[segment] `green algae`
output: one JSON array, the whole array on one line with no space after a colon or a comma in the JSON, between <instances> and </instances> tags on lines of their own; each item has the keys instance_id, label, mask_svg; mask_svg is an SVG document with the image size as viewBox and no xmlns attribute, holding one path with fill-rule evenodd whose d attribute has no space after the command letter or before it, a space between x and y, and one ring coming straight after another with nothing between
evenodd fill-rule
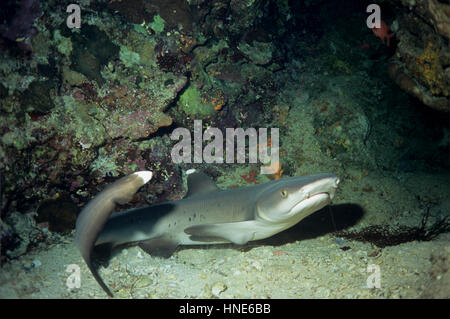
<instances>
[{"instance_id":1,"label":"green algae","mask_svg":"<svg viewBox=\"0 0 450 319\"><path fill-rule=\"evenodd\" d=\"M155 15L152 23L149 24L150 28L156 32L156 33L160 33L163 32L165 24L164 18L163 20L159 15Z\"/></svg>"},{"instance_id":2,"label":"green algae","mask_svg":"<svg viewBox=\"0 0 450 319\"><path fill-rule=\"evenodd\" d=\"M196 117L204 118L210 116L214 113L214 109L211 103L205 103L201 96L200 92L195 86L191 85L180 95L180 98L178 104L183 111L187 114Z\"/></svg>"},{"instance_id":3,"label":"green algae","mask_svg":"<svg viewBox=\"0 0 450 319\"><path fill-rule=\"evenodd\" d=\"M121 46L119 56L120 56L120 60L124 63L126 67L131 68L135 66L140 64L140 58L139 54L130 50L126 47L125 46Z\"/></svg>"},{"instance_id":4,"label":"green algae","mask_svg":"<svg viewBox=\"0 0 450 319\"><path fill-rule=\"evenodd\" d=\"M99 151L100 155L91 163L90 168L92 172L96 172L98 174L102 177L109 176L117 176L118 174L118 167L115 162L114 158L111 156L106 154L106 152L102 147Z\"/></svg>"},{"instance_id":5,"label":"green algae","mask_svg":"<svg viewBox=\"0 0 450 319\"><path fill-rule=\"evenodd\" d=\"M66 56L70 56L71 52L72 54L72 48L73 50L71 39L68 37L62 36L60 30L58 30L58 29L54 31L53 36L57 51Z\"/></svg>"}]
</instances>

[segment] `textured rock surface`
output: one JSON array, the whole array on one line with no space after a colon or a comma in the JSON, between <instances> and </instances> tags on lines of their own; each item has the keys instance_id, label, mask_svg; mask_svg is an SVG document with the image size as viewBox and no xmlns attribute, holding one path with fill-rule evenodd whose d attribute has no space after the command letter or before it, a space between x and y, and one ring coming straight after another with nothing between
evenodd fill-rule
<instances>
[{"instance_id":1,"label":"textured rock surface","mask_svg":"<svg viewBox=\"0 0 450 319\"><path fill-rule=\"evenodd\" d=\"M398 40L397 54L393 58L389 67L389 74L402 89L416 97L426 105L434 109L450 112L450 53L449 49L450 31L450 5L436 0L427 0L409 1L403 0L402 3L412 11L400 14L397 20L398 29L396 31L396 36Z\"/></svg>"}]
</instances>

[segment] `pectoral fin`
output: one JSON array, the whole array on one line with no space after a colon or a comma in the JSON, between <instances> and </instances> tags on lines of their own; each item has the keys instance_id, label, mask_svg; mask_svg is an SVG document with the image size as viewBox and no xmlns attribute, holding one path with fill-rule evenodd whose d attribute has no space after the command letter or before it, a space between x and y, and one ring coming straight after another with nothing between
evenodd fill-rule
<instances>
[{"instance_id":1,"label":"pectoral fin","mask_svg":"<svg viewBox=\"0 0 450 319\"><path fill-rule=\"evenodd\" d=\"M184 232L189 235L191 235L190 239L196 241L211 241L213 238L222 239L229 242L240 245L246 244L247 242L252 240L255 236L256 231L258 227L258 223L252 219L248 221L228 223L208 224L192 226L185 229Z\"/></svg>"},{"instance_id":2,"label":"pectoral fin","mask_svg":"<svg viewBox=\"0 0 450 319\"><path fill-rule=\"evenodd\" d=\"M179 243L175 240L165 235L143 241L139 243L139 247L152 256L156 256L166 258L170 257L178 247Z\"/></svg>"}]
</instances>

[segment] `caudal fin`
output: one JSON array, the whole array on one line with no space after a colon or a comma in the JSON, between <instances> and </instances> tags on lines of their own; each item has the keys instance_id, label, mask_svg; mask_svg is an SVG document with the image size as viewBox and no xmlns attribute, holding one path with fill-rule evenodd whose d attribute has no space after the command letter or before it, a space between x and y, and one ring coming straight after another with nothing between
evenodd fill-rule
<instances>
[{"instance_id":1,"label":"caudal fin","mask_svg":"<svg viewBox=\"0 0 450 319\"><path fill-rule=\"evenodd\" d=\"M133 196L139 188L149 181L152 177L152 172L148 171L140 171L119 179L107 187L90 201L81 212L77 219L76 224L75 246L80 250L81 254L96 280L106 293L112 298L113 295L100 276L95 268L92 264L91 257L92 251L97 238L114 209L117 204L123 204L131 200Z\"/></svg>"}]
</instances>

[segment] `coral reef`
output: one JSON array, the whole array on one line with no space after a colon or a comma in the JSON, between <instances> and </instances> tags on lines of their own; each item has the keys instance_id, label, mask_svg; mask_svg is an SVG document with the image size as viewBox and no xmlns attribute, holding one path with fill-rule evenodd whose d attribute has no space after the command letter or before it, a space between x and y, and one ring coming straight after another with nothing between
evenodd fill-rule
<instances>
[{"instance_id":1,"label":"coral reef","mask_svg":"<svg viewBox=\"0 0 450 319\"><path fill-rule=\"evenodd\" d=\"M391 62L389 69L389 74L402 89L416 97L427 106L442 111L450 112L450 98L449 94L450 80L450 54L448 49L450 17L450 5L436 0L420 0L418 1L402 1L402 4L409 7L412 12L400 14L397 20L398 29L396 32L398 43L397 51Z\"/></svg>"},{"instance_id":2,"label":"coral reef","mask_svg":"<svg viewBox=\"0 0 450 319\"><path fill-rule=\"evenodd\" d=\"M185 65L188 61L177 36L168 39L161 33L164 23L157 15L149 26L151 32L138 33L133 27L125 27L123 31L117 32L117 26L124 22L113 15L101 20L96 14L87 13L86 21L91 21L78 31L71 31L64 26L65 14L61 12L52 16L44 14L36 27L36 33L29 48L33 52L30 56L18 59L13 51L0 50L0 114L0 172L2 179L1 220L14 223L7 218L14 210L23 213L38 211L37 221L50 223L51 230L61 231L73 228L74 213L71 220L60 219L61 207L68 207L66 203L72 203L76 206L85 203L91 194L95 194L104 182L112 177L130 173L138 169L148 169L148 150L135 150L160 128L172 125L172 118L164 112L186 85L187 81ZM174 59L166 61L158 67L158 57L169 49ZM161 183L174 190L179 183L173 171L170 176L174 176L168 185L162 178ZM64 197L64 203L54 202L56 195ZM45 13L52 9L51 4L41 6ZM12 227L12 233L11 238L17 235Z\"/></svg>"},{"instance_id":3,"label":"coral reef","mask_svg":"<svg viewBox=\"0 0 450 319\"><path fill-rule=\"evenodd\" d=\"M194 117L203 118L207 117L214 114L214 108L210 103L206 103L206 100L203 98L202 100L201 94L198 89L194 86L189 86L180 96L179 103L178 101L180 107L186 114Z\"/></svg>"},{"instance_id":4,"label":"coral reef","mask_svg":"<svg viewBox=\"0 0 450 319\"><path fill-rule=\"evenodd\" d=\"M247 43L241 43L237 46L238 50L249 58L253 62L258 65L264 65L270 63L272 59L272 53L275 49L272 43L267 43L254 41L251 45Z\"/></svg>"},{"instance_id":5,"label":"coral reef","mask_svg":"<svg viewBox=\"0 0 450 319\"><path fill-rule=\"evenodd\" d=\"M109 119L103 123L106 131L110 138L125 137L136 139L147 137L158 130L158 128L171 125L172 119L167 115L162 112L175 97L176 89L168 92L163 90L153 92L141 89L137 90L131 90L127 87L123 85L112 89L111 93L105 96L100 103L101 108L107 112L103 115ZM171 86L176 88L176 83ZM168 93L173 95L165 95Z\"/></svg>"},{"instance_id":6,"label":"coral reef","mask_svg":"<svg viewBox=\"0 0 450 319\"><path fill-rule=\"evenodd\" d=\"M87 25L82 28L80 33L68 33L67 35L71 38L72 48L71 53L72 69L84 75L88 78L96 81L100 86L105 82L101 75L100 71L110 60L119 55L119 47L110 41L106 33L101 30L96 26ZM63 35L67 33L64 31Z\"/></svg>"},{"instance_id":7,"label":"coral reef","mask_svg":"<svg viewBox=\"0 0 450 319\"><path fill-rule=\"evenodd\" d=\"M450 8L449 4L443 1L435 0L401 0L402 4L415 12L419 16L423 19L431 24L436 27L437 33L445 37L450 41Z\"/></svg>"},{"instance_id":8,"label":"coral reef","mask_svg":"<svg viewBox=\"0 0 450 319\"><path fill-rule=\"evenodd\" d=\"M30 9L39 1L23 0L17 2L7 1L9 16L0 28L0 149L2 252L12 258L21 254L46 231L64 232L72 229L77 211L107 184L119 177L141 169L158 172L126 208L181 198L185 190L182 183L182 171L190 166L172 163L170 151L174 143L168 136L176 126L192 129L194 119L203 119L204 127L280 128L280 160L273 162L274 175L258 175L260 164L211 166L195 163L192 167L206 170L226 187L235 187L324 170L347 172L353 166L363 166L356 176L368 176L370 169L403 170L427 167L423 162L432 155L417 155L416 149L426 149L426 154L435 154L436 147L410 146L407 137L414 126L414 135L425 131L413 120L409 121L410 111L391 106L406 105L407 94L399 94L386 79L386 60L398 49L390 64L390 74L402 88L430 106L442 110L448 110L448 58L445 17L435 9L446 4L434 1L414 1L412 13L383 17L395 32L397 38L390 37L389 47L382 43L365 24L365 13L360 4L354 4L354 14L324 1L225 0L83 1L83 27L79 30L69 30L65 24L66 12L55 9L55 2L40 2L40 8L31 15ZM22 20L24 15L28 20L15 33L6 35L6 29ZM425 22L413 20L429 4L430 14ZM396 126L388 121L395 118L408 119ZM438 150L445 152L449 147L445 140ZM22 44L28 54L16 52ZM436 22L437 33L428 23ZM440 132L435 139L443 139Z\"/></svg>"}]
</instances>

